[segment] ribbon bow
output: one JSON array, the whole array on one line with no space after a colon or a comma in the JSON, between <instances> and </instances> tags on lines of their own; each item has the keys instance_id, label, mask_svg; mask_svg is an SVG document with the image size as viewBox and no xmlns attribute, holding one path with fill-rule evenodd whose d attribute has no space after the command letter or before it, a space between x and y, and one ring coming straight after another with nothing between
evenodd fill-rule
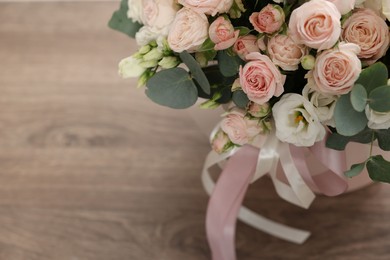
<instances>
[{"instance_id":1,"label":"ribbon bow","mask_svg":"<svg viewBox=\"0 0 390 260\"><path fill-rule=\"evenodd\" d=\"M223 154L218 154L212 151L208 154L203 168L202 177L203 186L210 196L206 219L206 228L209 244L212 252L213 260L236 260L234 240L235 236L235 225L238 218L245 223L261 231L294 243L301 244L310 236L310 232L290 227L270 220L241 205L250 183L255 181L268 174L272 181L279 196L288 202L307 209L311 204L315 197L314 191L330 196L335 196L347 191L348 185L343 173L346 169L346 155L344 151L338 151L327 148L324 141L318 142L311 147L298 147L280 142L272 132L258 147L247 145L237 148ZM310 173L306 160L306 156L310 152L318 161L328 168L325 172L314 176ZM209 169L228 160L220 176L216 185L210 175ZM288 184L280 180L277 175L279 162Z\"/></svg>"}]
</instances>

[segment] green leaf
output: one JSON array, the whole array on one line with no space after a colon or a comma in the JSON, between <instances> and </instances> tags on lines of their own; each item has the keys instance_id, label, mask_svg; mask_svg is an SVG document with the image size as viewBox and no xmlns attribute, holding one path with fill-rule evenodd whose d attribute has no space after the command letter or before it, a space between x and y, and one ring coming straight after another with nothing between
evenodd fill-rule
<instances>
[{"instance_id":1,"label":"green leaf","mask_svg":"<svg viewBox=\"0 0 390 260\"><path fill-rule=\"evenodd\" d=\"M198 96L198 92L195 84L190 77L187 71L181 68L173 68L171 69L163 70L155 74L152 78L148 80L146 94L150 99L158 104L169 107L177 109L182 109L187 108L193 105L197 100Z\"/></svg>"},{"instance_id":2,"label":"green leaf","mask_svg":"<svg viewBox=\"0 0 390 260\"><path fill-rule=\"evenodd\" d=\"M369 96L369 105L372 110L379 112L389 112L390 110L390 86L384 85L372 90Z\"/></svg>"},{"instance_id":3,"label":"green leaf","mask_svg":"<svg viewBox=\"0 0 390 260\"><path fill-rule=\"evenodd\" d=\"M378 144L381 149L385 151L390 151L390 129L384 129L382 130L375 130L375 134L378 140Z\"/></svg>"},{"instance_id":4,"label":"green leaf","mask_svg":"<svg viewBox=\"0 0 390 260\"><path fill-rule=\"evenodd\" d=\"M222 50L224 51L219 51L217 55L218 60L218 64L221 72L225 77L230 77L234 76L238 74L239 68L243 63L243 62L237 55L233 56L229 54L226 50Z\"/></svg>"},{"instance_id":5,"label":"green leaf","mask_svg":"<svg viewBox=\"0 0 390 260\"><path fill-rule=\"evenodd\" d=\"M352 136L357 134L363 130L366 127L368 120L364 112L359 112L354 109L351 103L350 94L346 94L341 96L337 102L335 108L334 115L337 132L342 135L347 136Z\"/></svg>"},{"instance_id":6,"label":"green leaf","mask_svg":"<svg viewBox=\"0 0 390 260\"><path fill-rule=\"evenodd\" d=\"M386 65L380 62L378 62L365 69L361 72L360 76L356 82L354 83L363 85L366 89L369 94L373 89L374 89L381 86L386 85L388 80L388 71Z\"/></svg>"},{"instance_id":7,"label":"green leaf","mask_svg":"<svg viewBox=\"0 0 390 260\"><path fill-rule=\"evenodd\" d=\"M185 51L180 53L180 57L182 61L186 64L190 71L192 75L198 83L202 89L204 93L209 94L210 94L210 85L208 80L199 64L192 55Z\"/></svg>"},{"instance_id":8,"label":"green leaf","mask_svg":"<svg viewBox=\"0 0 390 260\"><path fill-rule=\"evenodd\" d=\"M351 178L358 175L364 170L366 163L367 162L362 162L364 163L355 164L351 166L350 170L349 170L345 172L344 171L345 176Z\"/></svg>"},{"instance_id":9,"label":"green leaf","mask_svg":"<svg viewBox=\"0 0 390 260\"><path fill-rule=\"evenodd\" d=\"M326 146L329 148L341 151L346 149L346 145L350 142L354 142L366 144L371 142L372 140L373 130L368 128L367 128L362 131L356 135L352 136L344 136L337 133L333 133L327 138L326 142Z\"/></svg>"},{"instance_id":10,"label":"green leaf","mask_svg":"<svg viewBox=\"0 0 390 260\"><path fill-rule=\"evenodd\" d=\"M353 107L356 111L360 112L364 111L367 103L367 92L363 85L359 84L356 84L353 88L351 92L351 103Z\"/></svg>"},{"instance_id":11,"label":"green leaf","mask_svg":"<svg viewBox=\"0 0 390 260\"><path fill-rule=\"evenodd\" d=\"M233 28L236 30L239 30L239 36L243 36L247 35L252 31L248 28L243 26L241 26Z\"/></svg>"},{"instance_id":12,"label":"green leaf","mask_svg":"<svg viewBox=\"0 0 390 260\"><path fill-rule=\"evenodd\" d=\"M381 155L376 155L378 156L373 156L367 160L367 168L370 178L375 181L390 183L390 162L386 161Z\"/></svg>"},{"instance_id":13,"label":"green leaf","mask_svg":"<svg viewBox=\"0 0 390 260\"><path fill-rule=\"evenodd\" d=\"M133 21L129 18L127 16L128 7L127 0L122 0L120 6L119 10L115 11L112 16L108 24L108 26L112 29L119 31L133 38L135 37L135 35L142 26L142 25L138 23Z\"/></svg>"},{"instance_id":14,"label":"green leaf","mask_svg":"<svg viewBox=\"0 0 390 260\"><path fill-rule=\"evenodd\" d=\"M202 52L212 50L214 50L215 43L212 42L210 38L207 38L202 45L197 51L198 52Z\"/></svg>"},{"instance_id":15,"label":"green leaf","mask_svg":"<svg viewBox=\"0 0 390 260\"><path fill-rule=\"evenodd\" d=\"M233 92L233 96L232 99L235 105L241 108L245 108L249 102L249 100L246 94L241 90L238 90Z\"/></svg>"}]
</instances>

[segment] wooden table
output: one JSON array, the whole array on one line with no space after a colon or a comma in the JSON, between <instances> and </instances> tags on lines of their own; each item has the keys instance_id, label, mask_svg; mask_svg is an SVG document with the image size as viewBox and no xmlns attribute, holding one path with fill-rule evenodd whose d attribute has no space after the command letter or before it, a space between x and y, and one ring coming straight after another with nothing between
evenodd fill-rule
<instances>
[{"instance_id":1,"label":"wooden table","mask_svg":"<svg viewBox=\"0 0 390 260\"><path fill-rule=\"evenodd\" d=\"M130 55L135 49L134 41L107 28L106 24L117 3L0 3L0 260L36 259L61 260L194 260L209 259L210 253L205 239L204 222L207 197L201 186L200 171L209 147L207 140L198 130L186 111L175 111L159 107L148 100L141 89L136 89L134 81L120 79L117 75L117 64L120 59ZM314 233L308 242L300 246L279 240L239 223L237 238L239 260L273 259L390 259L390 187L386 185L373 185L363 190L335 198L319 197L309 210L300 209L281 200L276 194L269 180L265 179L252 186L244 204L268 217L296 227L310 230Z\"/></svg>"}]
</instances>

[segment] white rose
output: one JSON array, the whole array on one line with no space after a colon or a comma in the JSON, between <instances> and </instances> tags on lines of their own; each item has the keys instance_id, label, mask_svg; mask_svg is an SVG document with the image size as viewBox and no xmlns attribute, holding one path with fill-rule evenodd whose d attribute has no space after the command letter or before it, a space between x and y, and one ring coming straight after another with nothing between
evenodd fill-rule
<instances>
[{"instance_id":1,"label":"white rose","mask_svg":"<svg viewBox=\"0 0 390 260\"><path fill-rule=\"evenodd\" d=\"M135 22L142 23L142 16L143 4L142 0L128 0L128 8L127 17L131 19Z\"/></svg>"},{"instance_id":2,"label":"white rose","mask_svg":"<svg viewBox=\"0 0 390 260\"><path fill-rule=\"evenodd\" d=\"M380 113L382 112L377 112L369 108L369 106L366 106L365 112L368 119L368 127L372 129L386 129L390 128L390 112Z\"/></svg>"},{"instance_id":3,"label":"white rose","mask_svg":"<svg viewBox=\"0 0 390 260\"><path fill-rule=\"evenodd\" d=\"M175 17L177 11L178 11L179 7L174 0L143 0L143 5L142 18L143 24L149 27L150 30L157 34L161 36L168 36L169 28Z\"/></svg>"},{"instance_id":4,"label":"white rose","mask_svg":"<svg viewBox=\"0 0 390 260\"><path fill-rule=\"evenodd\" d=\"M198 13L188 8L183 8L177 12L175 19L172 24L168 37L168 43L172 50L179 53L185 51L191 52L195 52L203 43L208 37L208 30L209 24L207 18L205 14Z\"/></svg>"},{"instance_id":5,"label":"white rose","mask_svg":"<svg viewBox=\"0 0 390 260\"><path fill-rule=\"evenodd\" d=\"M138 59L137 59L132 56L125 58L120 61L118 66L119 68L118 74L123 78L127 78L138 77L142 75L145 71L145 70L146 69L139 64L143 61Z\"/></svg>"},{"instance_id":6,"label":"white rose","mask_svg":"<svg viewBox=\"0 0 390 260\"><path fill-rule=\"evenodd\" d=\"M326 132L324 127L320 122L318 117L312 104L302 96L294 93L286 94L274 105L272 109L276 127L276 135L281 141L293 144L297 146L312 146L314 143L323 139Z\"/></svg>"},{"instance_id":7,"label":"white rose","mask_svg":"<svg viewBox=\"0 0 390 260\"><path fill-rule=\"evenodd\" d=\"M135 37L136 41L139 46L143 46L148 44L152 41L157 40L155 39L159 38L159 34L151 30L151 28L147 26L143 26L136 34Z\"/></svg>"},{"instance_id":8,"label":"white rose","mask_svg":"<svg viewBox=\"0 0 390 260\"><path fill-rule=\"evenodd\" d=\"M336 101L338 100L338 96L334 95L324 94L315 90L308 85L306 85L302 91L302 95L312 104L317 115L321 123L334 127L335 125L333 117L335 105L336 105Z\"/></svg>"}]
</instances>

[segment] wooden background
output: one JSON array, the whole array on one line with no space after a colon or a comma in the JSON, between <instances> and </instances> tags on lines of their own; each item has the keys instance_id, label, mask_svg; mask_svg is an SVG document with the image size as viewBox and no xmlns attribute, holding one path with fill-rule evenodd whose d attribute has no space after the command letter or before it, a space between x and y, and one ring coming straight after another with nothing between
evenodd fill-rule
<instances>
[{"instance_id":1,"label":"wooden background","mask_svg":"<svg viewBox=\"0 0 390 260\"><path fill-rule=\"evenodd\" d=\"M125 36L109 30L105 25L118 3L0 3L0 260L7 260L63 260L195 260L210 259L204 231L204 219L207 197L200 184L200 171L209 147L207 140L198 130L186 111L175 111L156 106L145 97L142 89L135 89L134 81L122 80L117 76L117 64L120 59L129 55L135 50L135 43ZM282 241L257 231L243 224L238 224L237 244L239 260L266 259L390 259L390 186L378 184L357 192L335 198L319 197L308 211L282 201L276 194L269 180L262 180L250 188L245 204L268 217L301 228L311 230L313 234L309 241L301 246Z\"/></svg>"}]
</instances>

